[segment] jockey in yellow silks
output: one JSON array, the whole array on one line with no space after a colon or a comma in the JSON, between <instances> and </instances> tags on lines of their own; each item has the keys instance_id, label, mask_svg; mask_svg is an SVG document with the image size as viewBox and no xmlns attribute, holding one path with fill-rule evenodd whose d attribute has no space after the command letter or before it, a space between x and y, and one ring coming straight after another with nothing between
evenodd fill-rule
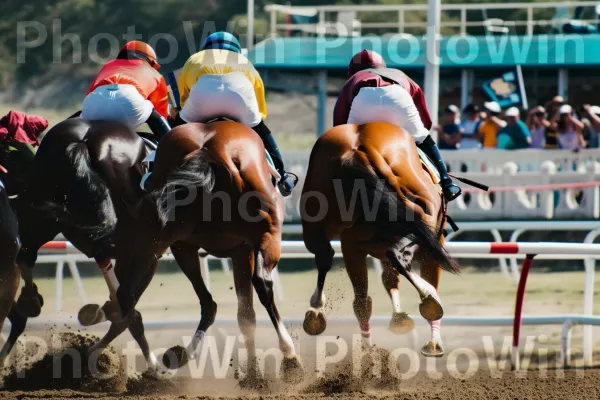
<instances>
[{"instance_id":1,"label":"jockey in yellow silks","mask_svg":"<svg viewBox=\"0 0 600 400\"><path fill-rule=\"evenodd\" d=\"M204 122L223 117L237 121L253 129L261 138L274 163L275 168L281 176L278 186L282 195L289 196L296 182L285 170L282 157L272 133L264 123L267 116L264 84L259 74L249 60L241 52L241 45L232 34L225 32L217 32L207 37L198 53L192 55L186 62L178 78L178 88L180 95L180 110L176 123Z\"/></svg>"}]
</instances>

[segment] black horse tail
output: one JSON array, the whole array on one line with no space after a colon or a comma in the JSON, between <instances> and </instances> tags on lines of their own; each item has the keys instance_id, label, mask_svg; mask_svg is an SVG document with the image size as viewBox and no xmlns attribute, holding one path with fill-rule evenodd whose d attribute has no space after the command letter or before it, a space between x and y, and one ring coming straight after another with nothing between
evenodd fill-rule
<instances>
[{"instance_id":1,"label":"black horse tail","mask_svg":"<svg viewBox=\"0 0 600 400\"><path fill-rule=\"evenodd\" d=\"M174 170L168 175L166 184L153 191L152 195L155 199L159 218L164 227L169 221L174 219L175 208L179 205L184 205L184 203L177 203L176 196L179 193L188 193L192 187L197 194L199 188L203 192L209 193L213 190L215 183L215 173L213 168L206 158L201 150L197 150L186 157L179 167Z\"/></svg>"},{"instance_id":2,"label":"black horse tail","mask_svg":"<svg viewBox=\"0 0 600 400\"><path fill-rule=\"evenodd\" d=\"M423 250L426 257L438 264L443 270L453 273L459 273L458 264L440 243L436 233L415 213L408 209L406 202L409 200L403 196L399 196L396 192L384 179L380 179L376 173L366 160L362 160L357 153L353 152L343 159L340 172L340 179L347 210L352 198L356 199L354 210L362 210L355 217L375 223L379 235L384 238L401 238L405 237L417 244Z\"/></svg>"},{"instance_id":3,"label":"black horse tail","mask_svg":"<svg viewBox=\"0 0 600 400\"><path fill-rule=\"evenodd\" d=\"M89 150L86 141L78 141L68 145L65 152L66 157L69 168L63 182L64 187L68 189L68 207L56 201L46 201L36 208L45 210L52 213L56 219L63 223L70 225L80 230L84 230L95 240L107 237L113 233L116 223L116 219L108 186L97 172L92 168ZM83 220L91 221L86 224L76 223L74 222ZM92 212L87 211L91 207L96 209ZM75 217L74 212L81 217Z\"/></svg>"}]
</instances>

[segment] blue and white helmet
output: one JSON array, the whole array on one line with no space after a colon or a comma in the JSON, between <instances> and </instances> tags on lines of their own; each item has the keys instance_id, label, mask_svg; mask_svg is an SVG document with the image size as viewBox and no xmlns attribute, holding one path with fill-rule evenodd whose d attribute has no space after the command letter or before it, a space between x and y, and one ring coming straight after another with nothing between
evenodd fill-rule
<instances>
[{"instance_id":1,"label":"blue and white helmet","mask_svg":"<svg viewBox=\"0 0 600 400\"><path fill-rule=\"evenodd\" d=\"M222 31L220 32L216 32L208 36L204 41L200 50L217 49L228 50L240 54L242 52L240 43L236 37L230 33Z\"/></svg>"}]
</instances>

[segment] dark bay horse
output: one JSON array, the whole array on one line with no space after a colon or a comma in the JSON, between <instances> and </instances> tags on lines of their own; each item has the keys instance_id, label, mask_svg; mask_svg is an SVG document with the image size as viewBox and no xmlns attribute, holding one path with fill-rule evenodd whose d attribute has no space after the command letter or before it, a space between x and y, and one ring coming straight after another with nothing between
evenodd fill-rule
<instances>
[{"instance_id":1,"label":"dark bay horse","mask_svg":"<svg viewBox=\"0 0 600 400\"><path fill-rule=\"evenodd\" d=\"M139 186L143 172L142 161L149 152L141 138L130 128L120 123L104 121L87 122L80 119L69 119L56 125L46 134L39 147L28 175L25 185L13 201L19 223L19 231L22 245L17 260L25 284L17 303L20 314L24 317L34 317L40 315L43 299L34 283L32 273L39 249L61 232L77 249L97 262L108 284L112 299L116 298L116 280L111 260L114 255L114 237L118 220L132 218L128 211L128 204L137 202L144 193ZM106 318L103 311L92 305L91 309L84 307L79 317L83 325L90 325ZM119 316L116 301L106 305L113 304L112 310Z\"/></svg>"},{"instance_id":2,"label":"dark bay horse","mask_svg":"<svg viewBox=\"0 0 600 400\"><path fill-rule=\"evenodd\" d=\"M169 369L177 369L194 356L207 330L215 321L217 307L202 278L198 253L200 248L216 257L232 257L235 288L238 299L238 321L248 353L248 371L250 376L256 372L254 335L256 319L253 303L253 287L271 319L278 336L280 348L284 356L283 369L297 377L302 368L296 354L294 344L279 315L274 299L271 273L279 261L283 218L282 198L273 184L264 146L255 132L241 124L229 121L220 121L206 124L194 123L178 126L162 138L157 150L152 173L147 182L148 193L133 211L137 217L134 224L124 228L123 236L127 241L127 247L117 243L116 271L119 282L117 297L124 317L122 322L112 324L108 333L92 351L108 346L128 325L134 307L154 275L158 259L170 248L179 266L192 283L200 302L201 318L192 341L187 349L176 347L166 353L163 362ZM151 368L158 368L156 360L145 357Z\"/></svg>"},{"instance_id":3,"label":"dark bay horse","mask_svg":"<svg viewBox=\"0 0 600 400\"><path fill-rule=\"evenodd\" d=\"M0 351L0 368L3 367L5 361L16 341L25 328L26 320L18 311L14 300L20 283L20 277L16 261L20 246L18 236L18 227L17 218L12 209L9 199L7 190L0 179L0 281L2 284L2 290L0 290L0 331L7 316L11 323L11 329L7 340Z\"/></svg>"},{"instance_id":4,"label":"dark bay horse","mask_svg":"<svg viewBox=\"0 0 600 400\"><path fill-rule=\"evenodd\" d=\"M391 330L397 333L409 332L415 323L400 309L399 292L399 279L401 274L415 287L421 299L420 313L431 324L432 338L420 351L426 356L443 356L440 332L440 320L444 312L437 292L441 270L458 273L458 266L443 248L443 231L446 221L446 205L439 186L432 179L432 175L423 168L413 137L400 128L383 122L374 122L364 125L344 125L329 129L316 143L312 151L301 198L301 215L303 222L303 239L309 251L314 254L318 272L317 288L310 300L311 307L305 315L304 329L308 334L317 335L325 331L326 323L322 310L325 302L324 287L326 276L332 265L334 253L330 240L340 238L346 270L354 288L355 298L353 305L361 330L364 342L370 343L370 322L372 303L368 291L367 256L371 255L384 263L382 281L393 303L393 315L390 325ZM410 269L413 259L420 260L420 277Z\"/></svg>"}]
</instances>

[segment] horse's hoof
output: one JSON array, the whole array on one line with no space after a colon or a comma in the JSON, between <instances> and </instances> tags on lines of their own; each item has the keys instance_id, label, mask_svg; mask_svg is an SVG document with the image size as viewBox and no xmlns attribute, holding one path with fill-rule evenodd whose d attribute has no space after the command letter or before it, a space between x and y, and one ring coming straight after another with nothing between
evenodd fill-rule
<instances>
[{"instance_id":1,"label":"horse's hoof","mask_svg":"<svg viewBox=\"0 0 600 400\"><path fill-rule=\"evenodd\" d=\"M184 366L189 362L189 358L187 352L185 348L181 346L174 346L166 351L163 355L162 362L165 367L170 370L178 369Z\"/></svg>"},{"instance_id":2,"label":"horse's hoof","mask_svg":"<svg viewBox=\"0 0 600 400\"><path fill-rule=\"evenodd\" d=\"M403 312L398 313L394 312L390 321L389 326L389 330L395 334L400 335L406 334L414 329L414 321L407 313Z\"/></svg>"},{"instance_id":3,"label":"horse's hoof","mask_svg":"<svg viewBox=\"0 0 600 400\"><path fill-rule=\"evenodd\" d=\"M310 335L319 335L325 331L326 327L326 320L324 314L320 311L319 311L312 308L307 311L305 315L305 319L303 324L303 328L306 333Z\"/></svg>"},{"instance_id":4,"label":"horse's hoof","mask_svg":"<svg viewBox=\"0 0 600 400\"><path fill-rule=\"evenodd\" d=\"M106 317L104 312L100 306L96 304L87 304L82 307L78 313L78 319L79 323L83 326L90 326L98 324L106 321Z\"/></svg>"},{"instance_id":5,"label":"horse's hoof","mask_svg":"<svg viewBox=\"0 0 600 400\"><path fill-rule=\"evenodd\" d=\"M431 340L425 344L421 350L421 354L426 357L434 357L438 358L443 356L444 355L444 351L441 343L438 342L434 340Z\"/></svg>"},{"instance_id":6,"label":"horse's hoof","mask_svg":"<svg viewBox=\"0 0 600 400\"><path fill-rule=\"evenodd\" d=\"M300 361L296 355L284 358L282 365L283 378L286 383L293 384L297 384L303 381L304 375L304 369Z\"/></svg>"},{"instance_id":7,"label":"horse's hoof","mask_svg":"<svg viewBox=\"0 0 600 400\"><path fill-rule=\"evenodd\" d=\"M36 292L34 293L28 293L23 290L17 301L17 307L20 314L28 318L33 318L38 317L41 313L41 309L43 305L43 297Z\"/></svg>"},{"instance_id":8,"label":"horse's hoof","mask_svg":"<svg viewBox=\"0 0 600 400\"><path fill-rule=\"evenodd\" d=\"M419 306L420 314L428 321L436 321L441 319L443 315L443 309L440 303L434 296L430 294L424 298Z\"/></svg>"},{"instance_id":9,"label":"horse's hoof","mask_svg":"<svg viewBox=\"0 0 600 400\"><path fill-rule=\"evenodd\" d=\"M109 300L102 306L102 310L107 320L114 323L123 321L123 317L121 311L120 306L118 302Z\"/></svg>"}]
</instances>

